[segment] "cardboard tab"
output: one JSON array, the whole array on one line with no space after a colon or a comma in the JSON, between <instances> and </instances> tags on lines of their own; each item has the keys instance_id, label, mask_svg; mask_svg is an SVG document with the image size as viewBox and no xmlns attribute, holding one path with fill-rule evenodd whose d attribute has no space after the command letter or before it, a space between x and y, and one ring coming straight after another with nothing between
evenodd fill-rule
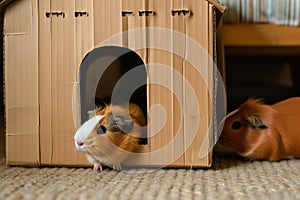
<instances>
[{"instance_id":1,"label":"cardboard tab","mask_svg":"<svg viewBox=\"0 0 300 200\"><path fill-rule=\"evenodd\" d=\"M45 14L47 18L56 17L60 17L64 18L65 17L65 13L63 12L46 12Z\"/></svg>"}]
</instances>

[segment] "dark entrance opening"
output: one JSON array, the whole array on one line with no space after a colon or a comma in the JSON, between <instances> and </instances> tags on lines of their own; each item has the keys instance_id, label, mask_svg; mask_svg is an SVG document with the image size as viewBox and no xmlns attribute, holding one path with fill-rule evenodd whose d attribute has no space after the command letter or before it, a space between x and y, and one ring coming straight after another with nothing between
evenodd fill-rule
<instances>
[{"instance_id":1,"label":"dark entrance opening","mask_svg":"<svg viewBox=\"0 0 300 200\"><path fill-rule=\"evenodd\" d=\"M81 64L79 73L80 87L81 117L81 123L83 123L89 119L89 111L93 110L97 107L110 103L115 104L121 104L125 101L129 101L138 105L142 110L147 122L147 76L146 67L142 59L133 51L127 48L115 46L105 46L103 47L95 48L86 55ZM141 144L147 144L147 139L142 139ZM128 100L128 94L130 97Z\"/></svg>"}]
</instances>

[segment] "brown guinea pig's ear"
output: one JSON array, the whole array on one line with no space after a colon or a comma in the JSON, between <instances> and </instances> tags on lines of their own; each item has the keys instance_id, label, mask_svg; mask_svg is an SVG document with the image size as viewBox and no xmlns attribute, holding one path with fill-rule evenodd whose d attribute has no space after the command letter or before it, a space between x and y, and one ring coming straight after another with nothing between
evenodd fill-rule
<instances>
[{"instance_id":1,"label":"brown guinea pig's ear","mask_svg":"<svg viewBox=\"0 0 300 200\"><path fill-rule=\"evenodd\" d=\"M264 124L263 123L259 117L259 116L255 114L253 114L249 115L246 119L246 122L250 125L252 129L259 130L267 128L268 127Z\"/></svg>"}]
</instances>

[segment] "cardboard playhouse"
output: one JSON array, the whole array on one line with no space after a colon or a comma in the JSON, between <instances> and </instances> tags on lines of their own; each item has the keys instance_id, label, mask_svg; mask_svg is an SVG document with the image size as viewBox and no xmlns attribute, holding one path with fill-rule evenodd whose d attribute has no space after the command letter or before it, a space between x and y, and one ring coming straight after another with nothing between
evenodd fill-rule
<instances>
[{"instance_id":1,"label":"cardboard playhouse","mask_svg":"<svg viewBox=\"0 0 300 200\"><path fill-rule=\"evenodd\" d=\"M143 71L133 80L141 80L142 84L134 93L133 98L143 110L148 121L147 136L140 148L140 156L130 157L124 162L136 166L209 167L212 162L211 146L203 143L212 143L215 132L214 122L216 110L215 103L216 82L213 64L217 62L218 44L218 30L221 25L221 17L225 7L212 0L166 0L162 1L146 0L125 0L121 1L101 0L45 0L41 1L33 0L4 1L0 3L4 21L4 50L6 145L7 164L12 165L49 166L89 166L84 154L75 150L73 138L77 128L89 117L88 112L93 109L97 102L110 97L117 81L127 72L137 66ZM218 54L218 64L222 60L222 56ZM199 156L200 151L207 153ZM200 73L195 65L200 66Z\"/></svg>"}]
</instances>

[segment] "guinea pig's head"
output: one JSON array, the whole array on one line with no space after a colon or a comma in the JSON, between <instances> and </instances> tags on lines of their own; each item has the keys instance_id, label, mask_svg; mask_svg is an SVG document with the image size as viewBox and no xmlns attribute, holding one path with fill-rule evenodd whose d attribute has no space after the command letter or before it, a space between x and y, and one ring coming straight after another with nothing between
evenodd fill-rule
<instances>
[{"instance_id":1,"label":"guinea pig's head","mask_svg":"<svg viewBox=\"0 0 300 200\"><path fill-rule=\"evenodd\" d=\"M270 131L269 127L274 123L275 117L275 111L269 105L262 104L260 100L249 99L244 103L236 110L228 114L226 117L223 129L220 138L220 142L223 146L228 147L232 149L240 155L245 157L249 156L264 142L267 137L269 137Z\"/></svg>"},{"instance_id":2,"label":"guinea pig's head","mask_svg":"<svg viewBox=\"0 0 300 200\"><path fill-rule=\"evenodd\" d=\"M136 129L137 129L130 117L125 108L118 106L113 106L109 105L99 112L98 112L96 116L90 119L81 126L77 131L74 137L75 145L78 150L91 155L96 155L100 157L105 156L115 149L120 147L124 150L132 151L133 150L127 146L131 144L135 147L138 143L138 137L134 136Z\"/></svg>"}]
</instances>

